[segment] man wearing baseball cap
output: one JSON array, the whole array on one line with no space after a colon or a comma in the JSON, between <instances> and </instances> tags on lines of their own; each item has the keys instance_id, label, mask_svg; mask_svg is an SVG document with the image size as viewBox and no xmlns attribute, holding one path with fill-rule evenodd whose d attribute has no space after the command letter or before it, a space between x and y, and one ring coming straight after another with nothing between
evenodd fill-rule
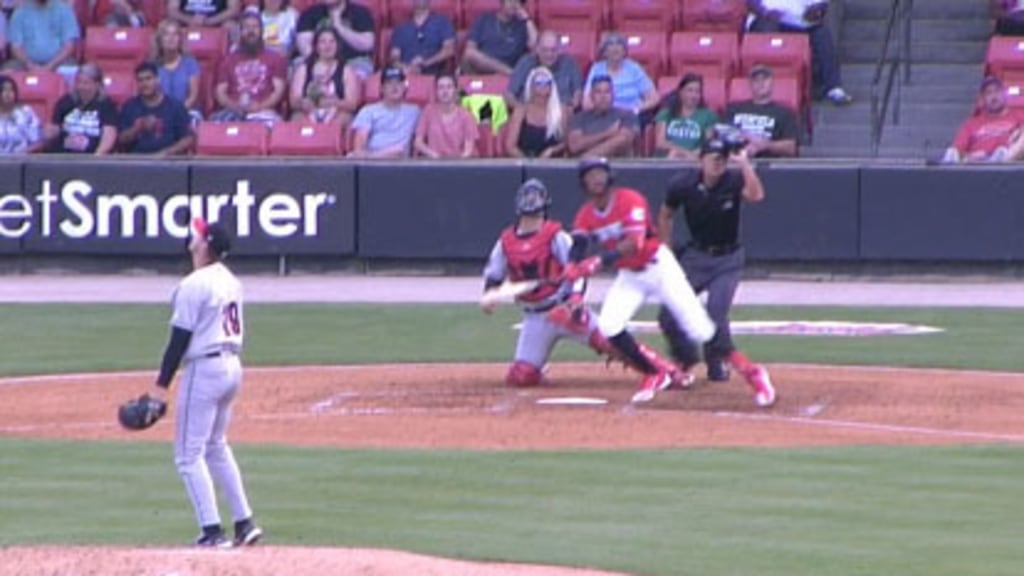
<instances>
[{"instance_id":1,"label":"man wearing baseball cap","mask_svg":"<svg viewBox=\"0 0 1024 576\"><path fill-rule=\"evenodd\" d=\"M769 67L762 64L754 66L750 71L749 77L751 100L733 103L728 106L724 116L725 122L734 125L744 133L749 141L745 151L752 157L794 157L798 155L799 128L795 111L773 100L773 73Z\"/></svg>"},{"instance_id":2,"label":"man wearing baseball cap","mask_svg":"<svg viewBox=\"0 0 1024 576\"><path fill-rule=\"evenodd\" d=\"M1007 106L1005 85L997 78L990 76L984 78L980 84L976 112L963 123L952 143L943 157L944 163L979 162L1007 162L1021 159L1024 151L1024 138L1021 133L1024 126L1024 114Z\"/></svg>"},{"instance_id":3,"label":"man wearing baseball cap","mask_svg":"<svg viewBox=\"0 0 1024 576\"><path fill-rule=\"evenodd\" d=\"M352 123L354 134L353 148L348 157L365 158L402 158L410 156L413 138L420 111L416 105L404 101L406 90L406 77L402 67L390 66L383 69L381 73L381 100L363 107L358 113Z\"/></svg>"}]
</instances>

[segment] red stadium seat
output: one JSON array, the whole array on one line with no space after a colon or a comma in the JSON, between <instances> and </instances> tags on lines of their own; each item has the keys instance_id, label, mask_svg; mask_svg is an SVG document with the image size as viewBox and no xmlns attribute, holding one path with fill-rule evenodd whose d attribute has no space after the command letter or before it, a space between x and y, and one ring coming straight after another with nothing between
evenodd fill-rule
<instances>
[{"instance_id":1,"label":"red stadium seat","mask_svg":"<svg viewBox=\"0 0 1024 576\"><path fill-rule=\"evenodd\" d=\"M104 71L104 77L103 82L105 94L119 107L123 105L126 100L136 95L137 92L134 72L125 70L112 70L108 71Z\"/></svg>"},{"instance_id":2,"label":"red stadium seat","mask_svg":"<svg viewBox=\"0 0 1024 576\"><path fill-rule=\"evenodd\" d=\"M733 33L689 32L674 32L671 37L669 52L669 74L680 75L691 72L707 76L731 77L738 66L739 54L739 44L737 35Z\"/></svg>"},{"instance_id":3,"label":"red stadium seat","mask_svg":"<svg viewBox=\"0 0 1024 576\"><path fill-rule=\"evenodd\" d=\"M799 116L803 108L804 101L802 92L799 87L796 79L774 77L773 82L773 101L788 106ZM751 100L749 77L734 77L730 82L728 99L729 103Z\"/></svg>"},{"instance_id":4,"label":"red stadium seat","mask_svg":"<svg viewBox=\"0 0 1024 576\"><path fill-rule=\"evenodd\" d=\"M434 100L434 77L429 75L409 75L407 81L406 100L421 107ZM381 86L380 73L378 72L366 78L363 84L363 102L370 103L379 101L381 97L380 90Z\"/></svg>"},{"instance_id":5,"label":"red stadium seat","mask_svg":"<svg viewBox=\"0 0 1024 576\"><path fill-rule=\"evenodd\" d=\"M561 51L575 60L581 71L586 71L594 60L597 42L597 34L595 30L591 29L582 29L574 30L570 29L568 30L559 30L558 35L559 43Z\"/></svg>"},{"instance_id":6,"label":"red stadium seat","mask_svg":"<svg viewBox=\"0 0 1024 576\"><path fill-rule=\"evenodd\" d=\"M1015 109L1024 109L1024 77L1020 76L1016 77L1012 76L1003 79L1006 91L1006 100L1009 107Z\"/></svg>"},{"instance_id":7,"label":"red stadium seat","mask_svg":"<svg viewBox=\"0 0 1024 576\"><path fill-rule=\"evenodd\" d=\"M150 53L152 32L152 28L111 28L99 26L94 26L87 29L85 39L83 56L85 60L97 63L106 72L117 70L126 70L133 71L136 65L146 59Z\"/></svg>"},{"instance_id":8,"label":"red stadium seat","mask_svg":"<svg viewBox=\"0 0 1024 576\"><path fill-rule=\"evenodd\" d=\"M501 95L505 93L508 83L508 76L496 74L494 75L465 75L459 77L459 87L467 94L478 94Z\"/></svg>"},{"instance_id":9,"label":"red stadium seat","mask_svg":"<svg viewBox=\"0 0 1024 576\"><path fill-rule=\"evenodd\" d=\"M377 52L376 56L377 60L377 68L380 69L387 65L389 59L390 47L390 40L393 32L393 28L385 28L381 30L377 39Z\"/></svg>"},{"instance_id":10,"label":"red stadium seat","mask_svg":"<svg viewBox=\"0 0 1024 576\"><path fill-rule=\"evenodd\" d=\"M606 8L604 0L545 0L537 8L539 21L543 28L561 33L571 30L598 30L603 29Z\"/></svg>"},{"instance_id":11,"label":"red stadium seat","mask_svg":"<svg viewBox=\"0 0 1024 576\"><path fill-rule=\"evenodd\" d=\"M268 146L268 155L293 156L337 156L343 153L343 145L340 126L336 123L329 123L317 124L305 122L276 122L271 129Z\"/></svg>"},{"instance_id":12,"label":"red stadium seat","mask_svg":"<svg viewBox=\"0 0 1024 576\"><path fill-rule=\"evenodd\" d=\"M386 22L377 22L378 28L386 26L393 28L399 24L408 21L412 16L414 9L415 0L389 0L388 5L388 18ZM459 27L460 8L460 4L458 0L431 0L430 5L430 10L448 17L452 22L454 27Z\"/></svg>"},{"instance_id":13,"label":"red stadium seat","mask_svg":"<svg viewBox=\"0 0 1024 576\"><path fill-rule=\"evenodd\" d=\"M482 158L492 158L497 157L497 140L490 123L478 123L478 137L477 144L478 156Z\"/></svg>"},{"instance_id":14,"label":"red stadium seat","mask_svg":"<svg viewBox=\"0 0 1024 576\"><path fill-rule=\"evenodd\" d=\"M626 31L622 32L626 40L629 57L641 64L650 78L655 78L661 75L665 67L667 40L666 32L650 31Z\"/></svg>"},{"instance_id":15,"label":"red stadium seat","mask_svg":"<svg viewBox=\"0 0 1024 576\"><path fill-rule=\"evenodd\" d=\"M188 51L201 65L211 65L215 67L222 57L228 50L228 39L225 30L219 27L194 27L184 30L185 44ZM215 71L216 67L210 70Z\"/></svg>"},{"instance_id":16,"label":"red stadium seat","mask_svg":"<svg viewBox=\"0 0 1024 576\"><path fill-rule=\"evenodd\" d=\"M684 30L693 31L715 31L736 33L741 31L748 13L748 8L745 0L682 0L680 16L680 22Z\"/></svg>"},{"instance_id":17,"label":"red stadium seat","mask_svg":"<svg viewBox=\"0 0 1024 576\"><path fill-rule=\"evenodd\" d=\"M989 42L986 57L986 64L987 74L1002 77L1008 72L1024 72L1024 38L1005 36L993 36Z\"/></svg>"},{"instance_id":18,"label":"red stadium seat","mask_svg":"<svg viewBox=\"0 0 1024 576\"><path fill-rule=\"evenodd\" d=\"M300 14L305 10L319 3L318 0L291 0L289 4L294 9Z\"/></svg>"},{"instance_id":19,"label":"red stadium seat","mask_svg":"<svg viewBox=\"0 0 1024 576\"><path fill-rule=\"evenodd\" d=\"M744 36L740 48L741 70L745 75L755 66L761 64L769 66L772 70L775 77L793 77L798 79L805 94L810 96L810 70L811 56L808 36L804 34L779 34L749 33Z\"/></svg>"},{"instance_id":20,"label":"red stadium seat","mask_svg":"<svg viewBox=\"0 0 1024 576\"><path fill-rule=\"evenodd\" d=\"M482 14L489 12L494 12L498 10L499 4L497 0L462 0L461 4L462 16L462 27L468 30L472 27L473 22Z\"/></svg>"},{"instance_id":21,"label":"red stadium seat","mask_svg":"<svg viewBox=\"0 0 1024 576\"><path fill-rule=\"evenodd\" d=\"M706 106L710 109L720 114L724 112L725 107L728 101L727 96L727 83L726 78L715 76L703 76L703 94ZM658 79L657 86L658 93L664 97L666 95L677 89L681 75L674 75L672 76L663 76Z\"/></svg>"},{"instance_id":22,"label":"red stadium seat","mask_svg":"<svg viewBox=\"0 0 1024 576\"><path fill-rule=\"evenodd\" d=\"M197 129L197 154L213 156L238 156L265 155L267 151L268 131L265 125L259 122L218 123L214 122L202 122Z\"/></svg>"},{"instance_id":23,"label":"red stadium seat","mask_svg":"<svg viewBox=\"0 0 1024 576\"><path fill-rule=\"evenodd\" d=\"M620 30L648 30L661 31L663 34L673 29L676 16L676 2L672 0L612 0L611 11L612 28Z\"/></svg>"},{"instance_id":24,"label":"red stadium seat","mask_svg":"<svg viewBox=\"0 0 1024 576\"><path fill-rule=\"evenodd\" d=\"M56 103L67 91L67 84L60 74L46 70L29 72L17 71L4 72L16 82L18 87L19 99L24 103L33 107L38 115L41 111L40 120L44 125L51 120L52 112Z\"/></svg>"}]
</instances>

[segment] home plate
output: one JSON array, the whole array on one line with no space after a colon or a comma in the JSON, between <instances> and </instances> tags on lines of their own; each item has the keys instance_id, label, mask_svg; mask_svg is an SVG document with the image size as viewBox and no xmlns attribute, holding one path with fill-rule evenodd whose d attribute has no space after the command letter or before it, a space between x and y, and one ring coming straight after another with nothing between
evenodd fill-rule
<instances>
[{"instance_id":1,"label":"home plate","mask_svg":"<svg viewBox=\"0 0 1024 576\"><path fill-rule=\"evenodd\" d=\"M607 399L599 398L577 397L556 397L554 398L541 398L536 400L536 404L541 405L562 405L585 406L591 406L604 405L608 403Z\"/></svg>"}]
</instances>

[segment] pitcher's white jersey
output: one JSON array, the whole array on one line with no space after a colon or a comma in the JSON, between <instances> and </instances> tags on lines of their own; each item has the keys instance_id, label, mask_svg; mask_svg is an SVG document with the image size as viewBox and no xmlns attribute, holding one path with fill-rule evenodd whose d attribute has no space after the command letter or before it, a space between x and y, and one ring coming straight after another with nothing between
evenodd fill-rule
<instances>
[{"instance_id":1,"label":"pitcher's white jersey","mask_svg":"<svg viewBox=\"0 0 1024 576\"><path fill-rule=\"evenodd\" d=\"M186 355L186 359L193 359L224 351L240 352L243 344L243 304L241 284L231 271L221 263L217 262L198 269L183 279L176 289L172 298L173 313L170 321L173 326L193 332Z\"/></svg>"}]
</instances>

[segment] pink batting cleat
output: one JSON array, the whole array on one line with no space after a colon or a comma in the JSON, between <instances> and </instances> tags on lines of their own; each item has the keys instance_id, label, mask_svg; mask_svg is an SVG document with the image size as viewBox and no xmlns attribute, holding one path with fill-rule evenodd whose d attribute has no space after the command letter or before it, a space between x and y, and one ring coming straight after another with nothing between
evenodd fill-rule
<instances>
[{"instance_id":1,"label":"pink batting cleat","mask_svg":"<svg viewBox=\"0 0 1024 576\"><path fill-rule=\"evenodd\" d=\"M668 371L660 371L654 374L647 375L642 382L640 390L634 394L631 401L634 403L645 403L653 400L657 392L666 390L673 385L673 377Z\"/></svg>"},{"instance_id":2,"label":"pink batting cleat","mask_svg":"<svg viewBox=\"0 0 1024 576\"><path fill-rule=\"evenodd\" d=\"M777 395L767 370L763 365L755 365L743 375L755 392L755 402L758 407L765 408L772 406L776 401Z\"/></svg>"}]
</instances>

